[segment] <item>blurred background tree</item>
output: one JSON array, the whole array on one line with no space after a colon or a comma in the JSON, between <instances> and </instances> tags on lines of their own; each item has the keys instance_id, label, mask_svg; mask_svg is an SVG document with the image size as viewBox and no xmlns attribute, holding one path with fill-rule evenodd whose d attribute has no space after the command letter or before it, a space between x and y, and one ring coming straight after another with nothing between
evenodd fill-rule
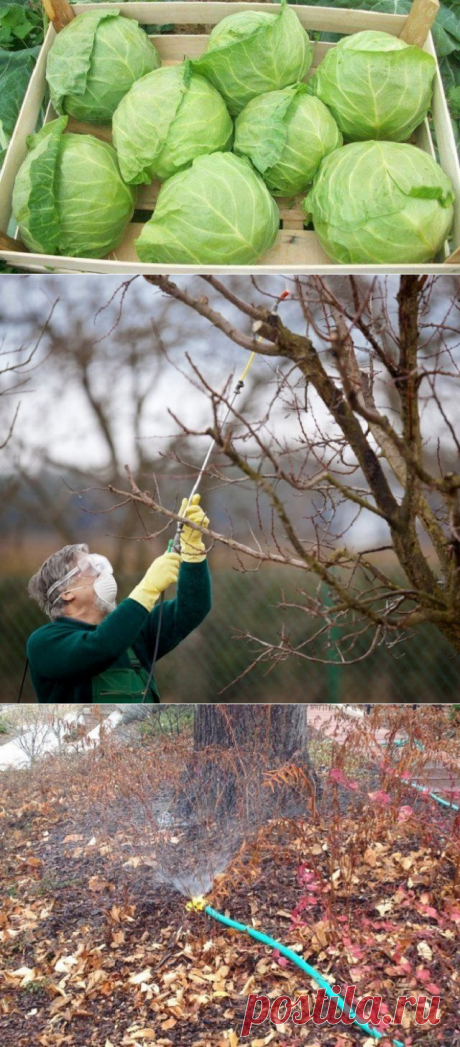
<instances>
[{"instance_id":1,"label":"blurred background tree","mask_svg":"<svg viewBox=\"0 0 460 1047\"><path fill-rule=\"evenodd\" d=\"M247 361L247 352L206 319L206 309L224 304L226 317L251 345L253 318L201 278L174 282L199 304L200 312L141 279L122 283L111 277L13 277L0 283L1 322L4 354L32 345L47 321L41 344L43 363L31 375L16 423L1 456L2 608L3 627L0 643L0 677L3 701L16 699L27 635L43 618L24 593L28 577L51 551L70 541L84 541L112 558L123 596L146 564L164 548L175 527L154 506L177 512L182 495L189 492L226 394ZM338 701L346 699L384 701L454 699L458 694L458 657L447 639L432 624L418 624L392 636L398 643L378 644L366 660L368 637L354 639L353 665L339 666L334 622L323 617L331 599L329 587L281 558L281 565L268 562L254 575L255 560L234 555L232 541L249 548L256 534L285 547L285 534L275 528L269 493L254 486L227 453L230 446L245 460L263 467L308 550L319 544L331 555L344 545L353 550L378 549L371 562L398 586L407 586L388 540L388 525L379 514L350 501L323 479L304 491L297 480L324 472L324 454L331 472L349 469L347 481L359 492L364 477L323 408L315 386L275 345L273 354L258 357L237 408L241 415L226 432L202 488L213 531L229 539L231 546L215 542L210 557L214 583L214 607L208 621L158 669L163 700L209 702L224 699L242 701ZM458 390L458 277L430 281L421 289L421 360L424 371L437 371L435 397L427 379L419 405L424 427L424 461L428 469L456 472L455 403ZM280 314L283 326L314 340L324 370L340 382L334 323L317 285L305 283L303 303L293 281L287 281L293 297ZM361 280L358 293L368 298L374 331L390 356L394 349L399 281L390 279L372 287L369 281ZM393 422L400 397L392 381L382 377L362 329L355 343L362 381L374 383L379 407ZM224 281L232 296L267 311L287 284L281 277L261 278L260 284L236 276ZM353 291L344 277L334 277L333 294L353 309ZM301 610L308 604L319 612L322 632L315 642L314 661L303 660L319 622ZM420 534L421 551L436 576L439 566L433 544ZM133 502L124 466L128 465L148 503ZM245 673L261 652L260 639L276 657ZM267 465L266 446L272 450L285 475ZM439 364L439 352L451 354L450 371ZM7 399L14 416L21 389ZM433 513L439 509L436 491L429 498ZM127 492L113 497L109 488ZM447 519L446 542L452 540Z\"/></svg>"}]
</instances>

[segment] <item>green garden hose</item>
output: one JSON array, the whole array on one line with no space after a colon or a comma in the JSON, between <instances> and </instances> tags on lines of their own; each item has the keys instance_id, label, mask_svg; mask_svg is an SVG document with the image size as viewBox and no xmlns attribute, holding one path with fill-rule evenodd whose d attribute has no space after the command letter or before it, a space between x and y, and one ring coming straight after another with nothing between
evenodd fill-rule
<instances>
[{"instance_id":1,"label":"green garden hose","mask_svg":"<svg viewBox=\"0 0 460 1047\"><path fill-rule=\"evenodd\" d=\"M277 951L314 979L317 984L323 989L328 997L334 1000L341 1013L347 1005L345 1000L332 990L331 986L319 972L294 951L281 943L250 926L238 922L214 909L209 905L205 905L202 899L192 899L186 908L202 910L209 916L224 925L247 935ZM349 1007L349 1016L361 1029L376 1040L380 1040L387 1035L359 1020L354 1009ZM394 1047L405 1047L401 1041L393 1039Z\"/></svg>"}]
</instances>

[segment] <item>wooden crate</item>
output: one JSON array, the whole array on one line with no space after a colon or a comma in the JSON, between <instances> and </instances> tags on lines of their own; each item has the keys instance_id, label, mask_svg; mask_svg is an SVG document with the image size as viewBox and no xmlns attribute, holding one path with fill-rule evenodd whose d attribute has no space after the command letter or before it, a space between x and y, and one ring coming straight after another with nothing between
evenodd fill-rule
<instances>
[{"instance_id":1,"label":"wooden crate","mask_svg":"<svg viewBox=\"0 0 460 1047\"><path fill-rule=\"evenodd\" d=\"M26 155L26 137L36 129L46 93L45 69L47 55L55 36L55 28L50 25L27 92L8 151L0 178L0 234L0 257L9 263L32 272L131 274L172 274L200 272L200 267L188 265L164 266L140 263L136 258L134 242L143 226L138 222L130 222L118 249L102 260L31 254L16 240L7 235L11 214L12 191L16 175ZM438 66L431 109L441 164L453 183L456 194L455 217L453 235L454 250L450 254L447 244L442 256L436 263L420 266L340 266L331 262L322 250L315 233L304 229L300 201L280 201L280 229L275 243L258 264L250 267L251 272L260 273L401 273L460 273L460 170L452 126ZM247 9L249 3L197 2L193 0L156 2L123 3L119 9L122 15L153 27L151 37L165 65L177 64L186 57L195 58L205 50L208 34L157 35L154 26L164 24L205 26L208 31L229 13ZM321 31L349 34L366 29L382 30L421 46L436 59L430 28L439 8L439 0L414 0L410 16L393 15L361 10L342 10L331 7L291 6L308 32ZM158 184L140 188L137 208L148 213L154 210ZM415 132L415 145L435 155L428 120ZM110 129L81 124L69 119L68 130L90 133L110 141ZM316 42L314 48L313 71L332 44ZM223 266L206 266L206 272L248 272L248 266ZM78 13L92 9L114 9L112 4L78 4L71 10ZM267 5L254 3L250 5L254 10L267 11ZM52 107L48 106L46 121L55 117ZM57 0L44 0L48 6ZM279 10L279 5L273 4L270 9Z\"/></svg>"}]
</instances>

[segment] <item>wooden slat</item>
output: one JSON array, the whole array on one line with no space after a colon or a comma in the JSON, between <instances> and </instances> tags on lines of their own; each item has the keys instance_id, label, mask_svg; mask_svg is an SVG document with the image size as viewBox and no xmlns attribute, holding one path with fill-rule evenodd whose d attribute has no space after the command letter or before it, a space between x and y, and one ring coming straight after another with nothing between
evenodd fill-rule
<instances>
[{"instance_id":1,"label":"wooden slat","mask_svg":"<svg viewBox=\"0 0 460 1047\"><path fill-rule=\"evenodd\" d=\"M7 232L12 210L11 202L14 183L20 167L27 154L26 140L28 135L34 132L37 126L46 86L45 74L47 55L55 36L54 29L50 26L29 83L28 88L15 127L0 174L0 230Z\"/></svg>"},{"instance_id":2,"label":"wooden slat","mask_svg":"<svg viewBox=\"0 0 460 1047\"><path fill-rule=\"evenodd\" d=\"M447 264L451 265L455 265L459 267L457 271L460 271L460 246L450 254L447 259Z\"/></svg>"},{"instance_id":3,"label":"wooden slat","mask_svg":"<svg viewBox=\"0 0 460 1047\"><path fill-rule=\"evenodd\" d=\"M248 6L247 2L234 3L216 2L195 2L191 0L180 2L173 0L160 3L153 1L145 3L123 3L119 10L124 16L137 19L141 24L161 24L188 25L193 24L214 26L229 14L247 10ZM400 35L406 23L406 16L402 15L386 14L372 11L289 5L296 12L302 24L307 30L332 32L347 35L363 29L370 29L387 32L396 36ZM112 8L110 3L78 4L74 8L78 14L91 9L99 10ZM251 10L267 12L267 4L251 3ZM280 9L280 4L270 4L270 11L274 13Z\"/></svg>"},{"instance_id":4,"label":"wooden slat","mask_svg":"<svg viewBox=\"0 0 460 1047\"><path fill-rule=\"evenodd\" d=\"M301 220L302 226L305 220L305 215L301 207L302 195L292 200L277 197L276 201L280 212L280 218L283 222L285 228L289 227L294 229L298 227L294 224ZM138 210L153 211L155 206L161 183L155 180L151 185L139 187L137 206Z\"/></svg>"},{"instance_id":5,"label":"wooden slat","mask_svg":"<svg viewBox=\"0 0 460 1047\"><path fill-rule=\"evenodd\" d=\"M416 130L411 138L411 143L428 153L436 162L438 160L431 133L428 119L425 119L421 125ZM441 249L438 261L446 261L449 254L449 243L446 241Z\"/></svg>"},{"instance_id":6,"label":"wooden slat","mask_svg":"<svg viewBox=\"0 0 460 1047\"><path fill-rule=\"evenodd\" d=\"M436 132L437 147L442 168L452 181L455 194L453 231L452 235L455 248L460 247L460 166L451 118L447 103L436 53L431 34L425 45L425 49L432 55L436 62L436 72L431 109L432 107L433 122Z\"/></svg>"},{"instance_id":7,"label":"wooden slat","mask_svg":"<svg viewBox=\"0 0 460 1047\"><path fill-rule=\"evenodd\" d=\"M304 265L307 257L309 266L316 270L316 266L321 266L326 264L331 265L331 261L322 249L314 232L304 230L291 232L287 229L282 229L278 234L275 244L265 255L262 261L265 264L274 266L276 271L288 264L300 267ZM335 265L335 270L343 268Z\"/></svg>"},{"instance_id":8,"label":"wooden slat","mask_svg":"<svg viewBox=\"0 0 460 1047\"><path fill-rule=\"evenodd\" d=\"M416 45L422 48L426 41L439 11L439 0L413 0L412 7L400 36L406 43Z\"/></svg>"},{"instance_id":9,"label":"wooden slat","mask_svg":"<svg viewBox=\"0 0 460 1047\"><path fill-rule=\"evenodd\" d=\"M59 32L76 17L74 8L68 2L68 0L43 0L43 6L47 16L53 25L56 32Z\"/></svg>"},{"instance_id":10,"label":"wooden slat","mask_svg":"<svg viewBox=\"0 0 460 1047\"><path fill-rule=\"evenodd\" d=\"M14 239L6 234L7 233L0 232L0 250L2 251L23 252L27 251L25 245L19 240Z\"/></svg>"},{"instance_id":11,"label":"wooden slat","mask_svg":"<svg viewBox=\"0 0 460 1047\"><path fill-rule=\"evenodd\" d=\"M331 265L330 261L322 250L314 232L280 230L274 245L266 254L261 261L261 265L281 266L285 264L300 266L307 264L313 266L326 264ZM107 257L111 259L135 262L137 258L135 247L135 240L139 237L143 227L142 223L132 222L127 228L120 246ZM257 267L250 266L252 272ZM200 271L200 267L195 267L196 271Z\"/></svg>"},{"instance_id":12,"label":"wooden slat","mask_svg":"<svg viewBox=\"0 0 460 1047\"><path fill-rule=\"evenodd\" d=\"M203 271L203 267L182 265L167 266L124 261L81 259L25 253L2 252L1 257L10 264L35 273L52 273L73 274L84 273L122 275L200 275ZM344 271L343 267L332 264L329 260L326 265L317 262L313 265L290 261L286 263L279 262L267 264L268 255L259 264L250 266L232 266L232 273L246 275L295 275L301 273L320 275L336 275ZM346 267L346 273L359 276L368 275L392 275L397 276L402 274L423 275L460 275L460 261L456 264L448 267L444 264L416 265L395 265L385 266L355 265ZM228 275L228 266L206 266L206 272L223 276Z\"/></svg>"},{"instance_id":13,"label":"wooden slat","mask_svg":"<svg viewBox=\"0 0 460 1047\"><path fill-rule=\"evenodd\" d=\"M180 34L176 35L160 34L149 34L149 38L157 49L164 65L170 65L182 62L185 58L194 59L200 57L206 49L209 37L205 34ZM335 45L332 43L313 41L313 60L308 75L310 76L324 58L328 50Z\"/></svg>"},{"instance_id":14,"label":"wooden slat","mask_svg":"<svg viewBox=\"0 0 460 1047\"><path fill-rule=\"evenodd\" d=\"M112 140L112 131L110 126L106 125L95 125L79 121L71 117L68 122L66 130L68 132L83 134L89 134L107 143L111 144ZM55 114L51 106L47 114L47 118L46 123L55 118Z\"/></svg>"}]
</instances>

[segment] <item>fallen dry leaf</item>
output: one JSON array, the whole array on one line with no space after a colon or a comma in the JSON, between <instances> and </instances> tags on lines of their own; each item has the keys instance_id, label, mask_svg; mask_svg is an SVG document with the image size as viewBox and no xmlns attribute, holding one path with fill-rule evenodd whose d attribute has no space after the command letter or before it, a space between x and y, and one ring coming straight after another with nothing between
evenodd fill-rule
<instances>
[{"instance_id":1,"label":"fallen dry leaf","mask_svg":"<svg viewBox=\"0 0 460 1047\"><path fill-rule=\"evenodd\" d=\"M141 983L145 983L151 980L152 977L151 968L146 968L146 969L136 974L130 976L128 980L130 984L135 985L140 985Z\"/></svg>"}]
</instances>

